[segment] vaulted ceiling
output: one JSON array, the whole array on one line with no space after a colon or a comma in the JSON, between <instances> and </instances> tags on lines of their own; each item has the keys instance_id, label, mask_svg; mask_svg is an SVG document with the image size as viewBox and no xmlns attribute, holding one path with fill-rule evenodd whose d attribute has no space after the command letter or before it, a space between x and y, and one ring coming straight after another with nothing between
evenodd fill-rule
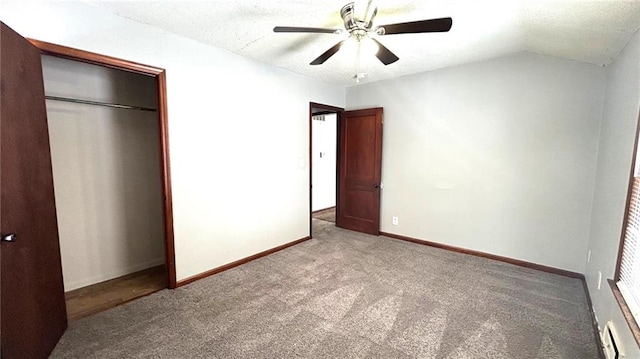
<instances>
[{"instance_id":1,"label":"vaulted ceiling","mask_svg":"<svg viewBox=\"0 0 640 359\"><path fill-rule=\"evenodd\" d=\"M523 51L605 66L611 63L640 27L640 0L373 0L379 9L374 24L385 24L443 17L453 17L451 32L440 33L389 35L378 37L379 41L396 54L400 60L386 67L372 55L363 54L359 65L367 75L363 82L386 79ZM125 1L86 0L86 2L121 16L208 44L265 63L328 82L346 86L355 85L356 53L343 49L320 66L310 66L310 62L336 43L347 37L348 33L336 34L307 34L273 33L274 26L290 26L344 28L339 11L350 0L327 0L321 1L299 0Z\"/></svg>"}]
</instances>

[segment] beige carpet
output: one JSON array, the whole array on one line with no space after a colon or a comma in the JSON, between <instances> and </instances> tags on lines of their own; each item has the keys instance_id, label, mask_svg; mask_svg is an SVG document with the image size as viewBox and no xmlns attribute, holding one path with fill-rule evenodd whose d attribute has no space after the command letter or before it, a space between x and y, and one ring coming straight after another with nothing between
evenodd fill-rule
<instances>
[{"instance_id":1,"label":"beige carpet","mask_svg":"<svg viewBox=\"0 0 640 359\"><path fill-rule=\"evenodd\" d=\"M326 221L314 220L314 239L175 290L164 290L122 306L73 322L54 352L51 358L442 358L590 359L598 356L582 281L499 262L387 238L370 236L341 229Z\"/></svg>"},{"instance_id":2,"label":"beige carpet","mask_svg":"<svg viewBox=\"0 0 640 359\"><path fill-rule=\"evenodd\" d=\"M312 213L312 218L330 222L335 223L336 214L336 210L335 207L331 207L323 210L317 211Z\"/></svg>"}]
</instances>

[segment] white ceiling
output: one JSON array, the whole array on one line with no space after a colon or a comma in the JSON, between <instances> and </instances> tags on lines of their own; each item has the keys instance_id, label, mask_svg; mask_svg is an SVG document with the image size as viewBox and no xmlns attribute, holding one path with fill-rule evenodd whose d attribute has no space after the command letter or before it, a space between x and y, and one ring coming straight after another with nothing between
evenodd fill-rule
<instances>
[{"instance_id":1,"label":"white ceiling","mask_svg":"<svg viewBox=\"0 0 640 359\"><path fill-rule=\"evenodd\" d=\"M401 58L395 63L384 67L373 55L362 57L361 66L368 75L362 82L376 81L499 56L521 51L553 56L599 65L609 65L640 27L640 0L374 0L379 9L373 26L441 17L453 17L453 27L449 33L408 34L382 36L378 40ZM273 26L326 27L344 29L339 11L350 0L296 0L124 1L84 0L89 3L124 17L208 44L259 61L332 83L348 86L356 84L352 77L356 72L355 54L342 50L320 66L309 66L310 62L347 35L273 33Z\"/></svg>"}]
</instances>

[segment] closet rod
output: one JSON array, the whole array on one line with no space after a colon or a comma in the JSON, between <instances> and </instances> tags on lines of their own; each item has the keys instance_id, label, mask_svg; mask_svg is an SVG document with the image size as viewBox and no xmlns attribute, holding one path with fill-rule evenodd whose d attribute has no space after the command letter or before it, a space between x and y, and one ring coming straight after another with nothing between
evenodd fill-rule
<instances>
[{"instance_id":1,"label":"closet rod","mask_svg":"<svg viewBox=\"0 0 640 359\"><path fill-rule=\"evenodd\" d=\"M84 104L102 106L115 108L135 110L155 112L156 109L144 107L132 106L128 105L116 104L101 102L85 100L76 99L63 97L49 96L45 96L45 98L51 100L68 102Z\"/></svg>"}]
</instances>

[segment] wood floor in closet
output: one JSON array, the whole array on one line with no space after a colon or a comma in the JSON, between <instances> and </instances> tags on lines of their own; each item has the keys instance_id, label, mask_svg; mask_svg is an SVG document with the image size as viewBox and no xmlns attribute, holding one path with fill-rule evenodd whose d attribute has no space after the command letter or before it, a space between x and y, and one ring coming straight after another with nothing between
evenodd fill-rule
<instances>
[{"instance_id":1,"label":"wood floor in closet","mask_svg":"<svg viewBox=\"0 0 640 359\"><path fill-rule=\"evenodd\" d=\"M114 279L78 289L65 293L68 320L73 321L114 307L138 298L151 294L167 287L165 266L161 265Z\"/></svg>"}]
</instances>

